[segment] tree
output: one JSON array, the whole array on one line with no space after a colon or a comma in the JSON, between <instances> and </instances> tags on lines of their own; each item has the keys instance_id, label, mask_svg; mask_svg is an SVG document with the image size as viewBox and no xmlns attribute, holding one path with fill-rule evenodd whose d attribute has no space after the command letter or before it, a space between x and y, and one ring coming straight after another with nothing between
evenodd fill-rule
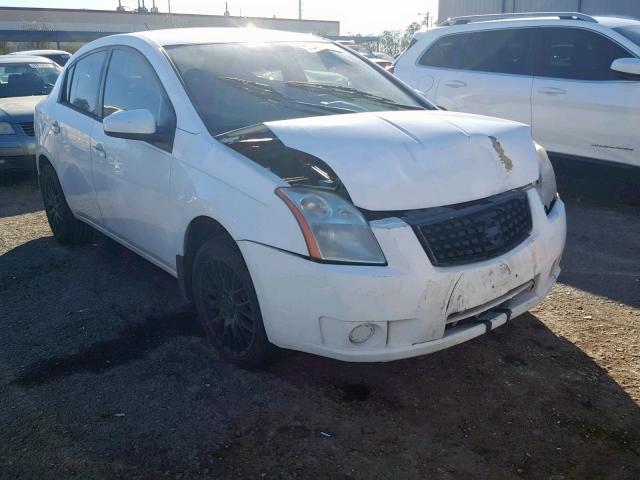
<instances>
[{"instance_id":1,"label":"tree","mask_svg":"<svg viewBox=\"0 0 640 480\"><path fill-rule=\"evenodd\" d=\"M383 31L379 38L380 50L385 53L394 56L404 51L409 45L415 33L426 26L426 18L422 23L414 22L407 27L404 32L397 30L389 30Z\"/></svg>"},{"instance_id":2,"label":"tree","mask_svg":"<svg viewBox=\"0 0 640 480\"><path fill-rule=\"evenodd\" d=\"M379 40L380 50L385 53L394 56L402 51L401 45L402 37L402 33L398 30L386 30L380 35Z\"/></svg>"},{"instance_id":3,"label":"tree","mask_svg":"<svg viewBox=\"0 0 640 480\"><path fill-rule=\"evenodd\" d=\"M421 29L421 24L417 22L412 22L406 29L402 37L401 42L401 50L406 49L409 45L415 33Z\"/></svg>"}]
</instances>

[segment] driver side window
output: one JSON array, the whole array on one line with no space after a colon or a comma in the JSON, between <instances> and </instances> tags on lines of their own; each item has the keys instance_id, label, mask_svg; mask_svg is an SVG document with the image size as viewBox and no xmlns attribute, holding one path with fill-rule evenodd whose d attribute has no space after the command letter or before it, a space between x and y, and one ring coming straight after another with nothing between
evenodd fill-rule
<instances>
[{"instance_id":1,"label":"driver side window","mask_svg":"<svg viewBox=\"0 0 640 480\"><path fill-rule=\"evenodd\" d=\"M150 142L154 145L167 151L171 151L175 132L176 120L174 109L154 69L142 55L132 50L126 49L115 49L112 54L106 74L102 112L103 119L116 112L139 109L145 109L152 113L156 121L158 140Z\"/></svg>"}]
</instances>

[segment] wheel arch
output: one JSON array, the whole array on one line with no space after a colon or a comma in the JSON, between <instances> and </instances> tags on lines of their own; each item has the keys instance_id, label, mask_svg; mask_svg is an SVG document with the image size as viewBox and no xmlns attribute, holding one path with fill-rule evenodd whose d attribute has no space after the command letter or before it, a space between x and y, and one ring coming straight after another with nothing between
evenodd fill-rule
<instances>
[{"instance_id":1,"label":"wheel arch","mask_svg":"<svg viewBox=\"0 0 640 480\"><path fill-rule=\"evenodd\" d=\"M176 261L178 282L183 295L188 301L193 301L192 290L192 283L193 265L196 254L202 245L206 242L212 239L223 239L235 248L242 255L233 237L225 227L220 222L209 216L201 215L191 220L185 231L183 247L183 255L177 255Z\"/></svg>"},{"instance_id":2,"label":"wheel arch","mask_svg":"<svg viewBox=\"0 0 640 480\"><path fill-rule=\"evenodd\" d=\"M43 165L45 164L49 164L55 170L52 163L51 162L48 157L44 154L39 154L37 158L37 162L36 162L38 174L40 174Z\"/></svg>"}]
</instances>

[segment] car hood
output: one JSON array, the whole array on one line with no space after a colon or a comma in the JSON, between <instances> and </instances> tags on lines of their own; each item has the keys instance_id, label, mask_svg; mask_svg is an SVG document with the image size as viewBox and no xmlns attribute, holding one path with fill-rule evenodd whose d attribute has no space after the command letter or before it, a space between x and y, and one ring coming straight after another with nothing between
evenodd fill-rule
<instances>
[{"instance_id":1,"label":"car hood","mask_svg":"<svg viewBox=\"0 0 640 480\"><path fill-rule=\"evenodd\" d=\"M35 107L45 96L26 96L22 97L0 98L0 117L5 119L9 117L13 120L18 121L27 121L33 119Z\"/></svg>"},{"instance_id":2,"label":"car hood","mask_svg":"<svg viewBox=\"0 0 640 480\"><path fill-rule=\"evenodd\" d=\"M283 145L326 164L344 186L355 205L366 210L383 211L417 209L461 203L487 197L533 183L539 176L537 155L529 127L518 123L481 116L439 111L395 111L323 116L268 122L264 124Z\"/></svg>"}]
</instances>

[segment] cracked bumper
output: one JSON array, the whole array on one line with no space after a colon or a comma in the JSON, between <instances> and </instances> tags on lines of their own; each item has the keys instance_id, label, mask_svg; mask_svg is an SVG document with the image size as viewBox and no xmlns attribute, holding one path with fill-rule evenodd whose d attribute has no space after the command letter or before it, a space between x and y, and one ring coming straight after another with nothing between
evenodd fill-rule
<instances>
[{"instance_id":1,"label":"cracked bumper","mask_svg":"<svg viewBox=\"0 0 640 480\"><path fill-rule=\"evenodd\" d=\"M564 205L559 200L550 214L546 215L535 190L528 191L532 212L533 228L531 237L511 251L494 259L458 267L433 267L411 228L398 219L371 222L372 228L388 260L388 266L382 267L319 264L263 245L245 241L239 242L256 288L268 337L275 345L348 361L389 361L432 353L464 342L502 325L533 307L542 300L555 283L560 272L559 263L565 243L566 225ZM364 343L354 344L348 338L353 327L363 323L369 323L373 329L372 337Z\"/></svg>"}]
</instances>

